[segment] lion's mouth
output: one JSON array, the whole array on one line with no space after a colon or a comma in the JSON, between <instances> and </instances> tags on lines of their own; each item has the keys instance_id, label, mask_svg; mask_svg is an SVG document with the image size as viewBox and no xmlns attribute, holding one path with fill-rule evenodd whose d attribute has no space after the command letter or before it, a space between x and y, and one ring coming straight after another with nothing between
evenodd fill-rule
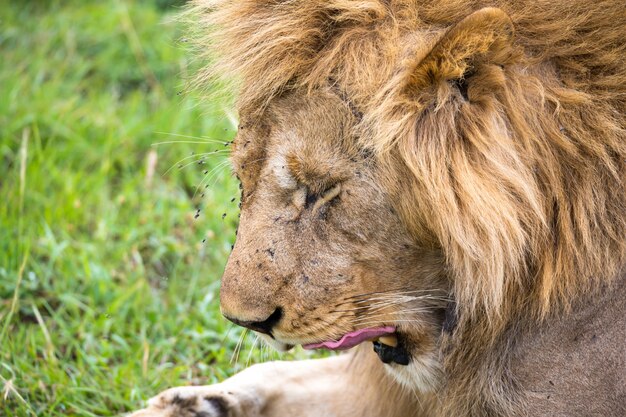
<instances>
[{"instance_id":1,"label":"lion's mouth","mask_svg":"<svg viewBox=\"0 0 626 417\"><path fill-rule=\"evenodd\" d=\"M308 344L303 345L303 348L308 350L317 349L340 350L346 350L356 346L365 341L376 341L382 338L390 338L396 331L395 327L391 326L386 326L382 327L360 329L343 335L339 340L333 341L326 341Z\"/></svg>"},{"instance_id":2,"label":"lion's mouth","mask_svg":"<svg viewBox=\"0 0 626 417\"><path fill-rule=\"evenodd\" d=\"M315 349L345 350L356 346L366 341L372 341L374 350L382 362L386 364L395 363L401 365L408 365L410 361L410 354L406 347L401 337L396 332L396 328L392 326L386 326L382 327L360 329L346 334L336 341L327 341L309 344L304 344L302 348L310 350Z\"/></svg>"}]
</instances>

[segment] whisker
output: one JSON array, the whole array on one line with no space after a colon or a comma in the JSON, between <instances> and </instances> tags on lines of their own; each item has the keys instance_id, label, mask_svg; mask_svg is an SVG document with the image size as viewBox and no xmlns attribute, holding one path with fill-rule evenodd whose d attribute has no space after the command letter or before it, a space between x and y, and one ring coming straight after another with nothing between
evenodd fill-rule
<instances>
[{"instance_id":1,"label":"whisker","mask_svg":"<svg viewBox=\"0 0 626 417\"><path fill-rule=\"evenodd\" d=\"M198 162L203 161L209 156L214 155L220 155L220 151L216 152L212 150L211 152L207 152L196 154L191 155L186 157L179 160L168 168L161 176L164 176L177 166L181 165L182 162L192 158L200 158L195 160L190 163L186 163L185 166L180 166L178 170L181 170L188 166Z\"/></svg>"},{"instance_id":2,"label":"whisker","mask_svg":"<svg viewBox=\"0 0 626 417\"><path fill-rule=\"evenodd\" d=\"M246 366L247 368L250 364L250 360L251 362L252 355L260 338L260 337L257 333L256 335L251 348L250 348L246 362Z\"/></svg>"},{"instance_id":3,"label":"whisker","mask_svg":"<svg viewBox=\"0 0 626 417\"><path fill-rule=\"evenodd\" d=\"M267 159L267 157L263 157L255 160L249 161L245 161L247 162L243 165L249 165L253 164L257 162L263 161Z\"/></svg>"},{"instance_id":4,"label":"whisker","mask_svg":"<svg viewBox=\"0 0 626 417\"><path fill-rule=\"evenodd\" d=\"M344 310L333 310L336 311L347 312L375 308L377 308L415 301L423 299L429 299L429 297L411 297L403 296L402 298L398 297L394 299L395 298L383 299L372 299L373 303L367 305L361 306L357 306L353 308Z\"/></svg>"},{"instance_id":5,"label":"whisker","mask_svg":"<svg viewBox=\"0 0 626 417\"><path fill-rule=\"evenodd\" d=\"M267 361L270 359L271 353L271 347L266 344L267 343L262 343L262 359L263 361Z\"/></svg>"},{"instance_id":6,"label":"whisker","mask_svg":"<svg viewBox=\"0 0 626 417\"><path fill-rule=\"evenodd\" d=\"M382 318L389 316L395 316L407 314L412 313L418 313L429 312L433 309L416 308L418 309L411 309L399 311L391 312L384 313L379 315L370 315L364 316L353 321L353 323L362 323L360 322L376 319L381 319L383 322Z\"/></svg>"},{"instance_id":7,"label":"whisker","mask_svg":"<svg viewBox=\"0 0 626 417\"><path fill-rule=\"evenodd\" d=\"M453 301L449 298L445 297L434 296L428 295L419 296L402 295L398 296L379 298L373 298L372 301L382 302L389 301L394 301L394 300L403 302L407 302L421 300L431 300L444 301L448 302Z\"/></svg>"},{"instance_id":8,"label":"whisker","mask_svg":"<svg viewBox=\"0 0 626 417\"><path fill-rule=\"evenodd\" d=\"M219 346L219 349L221 349L225 346L227 338L234 327L235 326L234 323L230 322L226 333L222 339Z\"/></svg>"},{"instance_id":9,"label":"whisker","mask_svg":"<svg viewBox=\"0 0 626 417\"><path fill-rule=\"evenodd\" d=\"M432 300L448 302L452 301L450 298L425 294L427 295L393 295L373 297L369 299L337 303L335 307L338 307L347 304L351 304L358 305L353 309L365 309L374 306L382 305L386 303L393 304L422 300ZM360 304L372 303L367 305L362 305ZM341 309L336 311L342 311ZM349 311L350 309L345 310Z\"/></svg>"},{"instance_id":10,"label":"whisker","mask_svg":"<svg viewBox=\"0 0 626 417\"><path fill-rule=\"evenodd\" d=\"M358 302L352 303L358 306L368 303L383 303L387 302L392 303L394 302L399 303L404 303L414 301L437 301L448 302L452 301L451 299L442 297L426 296L410 296L406 295L404 296L400 296L384 298L376 298L369 300L365 300Z\"/></svg>"},{"instance_id":11,"label":"whisker","mask_svg":"<svg viewBox=\"0 0 626 417\"><path fill-rule=\"evenodd\" d=\"M377 302L370 305L356 307L352 309L342 310L333 310L332 312L336 311L341 312L352 313L356 315L360 314L364 314L364 316L370 316L378 313L385 310L387 308L396 306L410 302L415 301L415 299L403 299L399 300L393 300ZM419 307L424 309L425 307ZM402 310L406 312L406 309Z\"/></svg>"},{"instance_id":12,"label":"whisker","mask_svg":"<svg viewBox=\"0 0 626 417\"><path fill-rule=\"evenodd\" d=\"M203 145L210 144L221 144L225 142L219 141L200 140L194 141L176 140L174 141L167 141L155 142L150 145L153 146L158 146L168 144L205 144Z\"/></svg>"},{"instance_id":13,"label":"whisker","mask_svg":"<svg viewBox=\"0 0 626 417\"><path fill-rule=\"evenodd\" d=\"M420 290L409 290L405 288L397 288L399 289L394 289L354 295L348 297L344 297L343 300L347 301L355 299L365 299L366 297L379 295L383 296L388 295L400 295L420 293L432 293L436 292L447 293L443 290L439 289L434 289L430 290L426 289Z\"/></svg>"},{"instance_id":14,"label":"whisker","mask_svg":"<svg viewBox=\"0 0 626 417\"><path fill-rule=\"evenodd\" d=\"M202 154L196 154L188 156L177 161L168 168L162 175L163 176L167 175L171 170L180 165L181 165L182 162L188 160L186 159L202 157L207 154L203 153L200 153ZM182 165L180 168L182 169Z\"/></svg>"},{"instance_id":15,"label":"whisker","mask_svg":"<svg viewBox=\"0 0 626 417\"><path fill-rule=\"evenodd\" d=\"M206 183L208 187L207 188L213 185L215 183L211 183L212 180L217 181L219 170L217 170L207 179ZM230 160L225 160L227 161L224 161L218 166L220 170L221 169L223 168L228 164L226 163L230 163Z\"/></svg>"},{"instance_id":16,"label":"whisker","mask_svg":"<svg viewBox=\"0 0 626 417\"><path fill-rule=\"evenodd\" d=\"M188 162L183 165L178 167L179 170L182 170L190 166L198 163L202 161L207 157L203 156L202 158L197 159L190 162ZM164 173L163 175L165 175Z\"/></svg>"},{"instance_id":17,"label":"whisker","mask_svg":"<svg viewBox=\"0 0 626 417\"><path fill-rule=\"evenodd\" d=\"M220 169L224 168L225 166L229 164L230 160L224 160L214 167L208 172L205 175L196 188L193 195L194 199L198 192L202 187L206 180L207 184L205 188L208 188L209 186L207 179L208 176L209 178L209 182L213 175L218 173Z\"/></svg>"},{"instance_id":18,"label":"whisker","mask_svg":"<svg viewBox=\"0 0 626 417\"><path fill-rule=\"evenodd\" d=\"M387 307L393 306L395 305L404 303L406 301L388 301L384 302L377 302L370 305L361 306L353 308L340 310L333 310L329 313L341 312L339 313L351 313L358 314L359 312L381 310Z\"/></svg>"},{"instance_id":19,"label":"whisker","mask_svg":"<svg viewBox=\"0 0 626 417\"><path fill-rule=\"evenodd\" d=\"M198 142L201 143L229 143L223 140L212 138L205 136L196 136L177 133L165 132L160 132L158 131L153 133L157 134L184 138L195 139L203 142ZM169 143L186 143L184 142L179 142L173 141L171 142L161 142L156 144Z\"/></svg>"},{"instance_id":20,"label":"whisker","mask_svg":"<svg viewBox=\"0 0 626 417\"><path fill-rule=\"evenodd\" d=\"M360 326L377 325L386 324L390 324L405 323L403 322L410 323L415 323L418 321L414 319L395 319L393 320L387 320L379 321L363 322L359 323Z\"/></svg>"},{"instance_id":21,"label":"whisker","mask_svg":"<svg viewBox=\"0 0 626 417\"><path fill-rule=\"evenodd\" d=\"M421 307L415 307L385 312L379 313L382 314L400 314L404 312L409 313L409 312L422 311L433 311L437 310L437 307L419 306ZM370 315L371 316L375 314L369 314L369 313L362 316L360 317L364 317L368 315Z\"/></svg>"},{"instance_id":22,"label":"whisker","mask_svg":"<svg viewBox=\"0 0 626 417\"><path fill-rule=\"evenodd\" d=\"M231 356L230 363L233 364L235 359L238 348L242 340L243 336L243 331L239 336L237 340L237 342L233 351L231 354Z\"/></svg>"},{"instance_id":23,"label":"whisker","mask_svg":"<svg viewBox=\"0 0 626 417\"><path fill-rule=\"evenodd\" d=\"M238 363L239 357L240 352L243 345L244 340L247 335L248 329L244 329L241 334L238 341L237 346L236 344L235 349L233 352L230 363L234 364Z\"/></svg>"},{"instance_id":24,"label":"whisker","mask_svg":"<svg viewBox=\"0 0 626 417\"><path fill-rule=\"evenodd\" d=\"M441 290L431 290L415 289L413 290L391 291L379 294L374 294L373 297L386 297L400 295L421 294L425 296L427 295L432 296L446 296L449 294L445 291Z\"/></svg>"},{"instance_id":25,"label":"whisker","mask_svg":"<svg viewBox=\"0 0 626 417\"><path fill-rule=\"evenodd\" d=\"M343 298L343 300L349 300L357 298L363 298L372 295L382 294L395 291L402 290L406 290L405 288L401 288L399 289L393 289L381 291L357 294Z\"/></svg>"}]
</instances>

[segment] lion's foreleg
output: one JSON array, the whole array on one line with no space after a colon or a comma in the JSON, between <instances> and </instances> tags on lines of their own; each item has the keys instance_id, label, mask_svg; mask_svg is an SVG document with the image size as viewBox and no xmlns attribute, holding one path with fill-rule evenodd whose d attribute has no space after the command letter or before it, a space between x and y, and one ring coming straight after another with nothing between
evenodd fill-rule
<instances>
[{"instance_id":1,"label":"lion's foreleg","mask_svg":"<svg viewBox=\"0 0 626 417\"><path fill-rule=\"evenodd\" d=\"M168 390L151 400L147 409L138 412L132 417L289 417L293 416L308 417L351 417L418 416L416 399L404 391L385 373L382 365L374 353L362 351L329 358L290 362L270 362L253 366L219 384L199 387L181 387Z\"/></svg>"}]
</instances>

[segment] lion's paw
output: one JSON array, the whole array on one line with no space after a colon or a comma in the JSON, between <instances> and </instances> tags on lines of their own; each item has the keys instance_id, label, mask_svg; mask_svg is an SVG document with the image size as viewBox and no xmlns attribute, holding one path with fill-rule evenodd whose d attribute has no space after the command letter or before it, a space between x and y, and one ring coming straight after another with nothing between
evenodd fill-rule
<instances>
[{"instance_id":1,"label":"lion's paw","mask_svg":"<svg viewBox=\"0 0 626 417\"><path fill-rule=\"evenodd\" d=\"M180 387L167 390L148 401L148 408L133 413L128 417L238 417L242 415L242 405L234 393L220 389L216 386L210 386L208 387Z\"/></svg>"}]
</instances>

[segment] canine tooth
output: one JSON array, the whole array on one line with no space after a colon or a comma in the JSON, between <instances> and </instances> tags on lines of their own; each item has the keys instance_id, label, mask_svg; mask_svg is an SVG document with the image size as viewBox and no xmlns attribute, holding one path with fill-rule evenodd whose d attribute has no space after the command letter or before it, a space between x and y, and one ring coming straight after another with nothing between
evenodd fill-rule
<instances>
[{"instance_id":1,"label":"canine tooth","mask_svg":"<svg viewBox=\"0 0 626 417\"><path fill-rule=\"evenodd\" d=\"M387 335L379 337L378 341L383 344L393 347L397 347L398 343L398 340L396 335Z\"/></svg>"}]
</instances>

